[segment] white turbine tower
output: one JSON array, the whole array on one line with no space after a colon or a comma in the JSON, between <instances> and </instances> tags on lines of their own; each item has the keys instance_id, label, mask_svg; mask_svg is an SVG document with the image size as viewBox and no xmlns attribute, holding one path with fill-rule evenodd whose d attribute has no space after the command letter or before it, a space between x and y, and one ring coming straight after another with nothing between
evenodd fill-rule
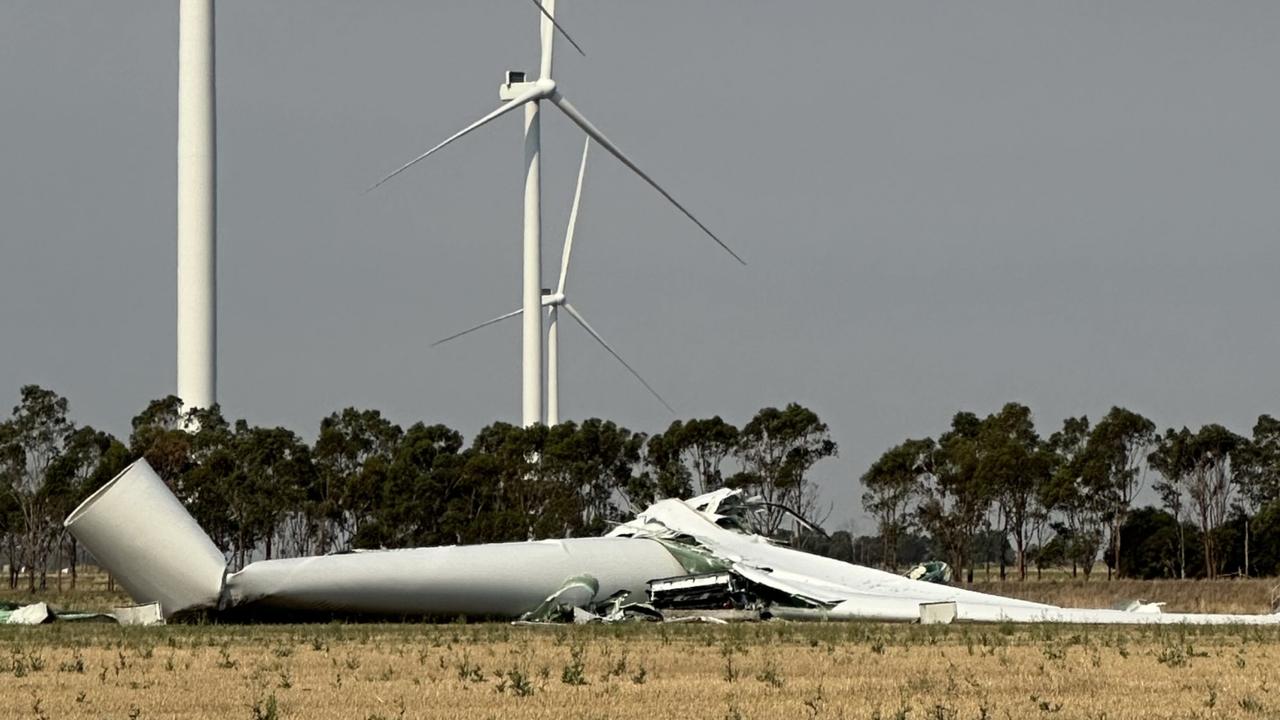
<instances>
[{"instance_id":1,"label":"white turbine tower","mask_svg":"<svg viewBox=\"0 0 1280 720\"><path fill-rule=\"evenodd\" d=\"M553 293L541 297L541 306L548 308L549 320L548 330L547 423L552 426L559 424L559 338L558 321L559 309L563 308L572 318L624 367L665 407L672 412L676 412L662 397L586 320L579 311L567 301L567 278L578 216L590 142L589 137L585 143L563 248L561 268L557 288ZM444 343L506 319L522 315L524 310L520 308L477 325L433 343L433 347Z\"/></svg>"},{"instance_id":2,"label":"white turbine tower","mask_svg":"<svg viewBox=\"0 0 1280 720\"><path fill-rule=\"evenodd\" d=\"M186 409L210 407L216 403L216 194L214 0L181 0L179 11L179 77L178 168L177 393Z\"/></svg>"},{"instance_id":3,"label":"white turbine tower","mask_svg":"<svg viewBox=\"0 0 1280 720\"><path fill-rule=\"evenodd\" d=\"M745 265L744 261L666 190L641 169L594 125L561 93L552 77L553 34L558 30L573 42L555 20L555 0L533 0L543 14L540 20L540 42L541 52L539 78L533 81L525 81L523 73L507 72L507 82L500 87L499 96L504 102L496 109L400 167L376 183L371 190L392 179L447 145L521 106L525 107L525 175L522 312L524 316L522 360L522 423L527 426L542 422L542 322L539 310L542 304L540 227L540 103L546 99L588 135L649 184L739 262Z\"/></svg>"}]
</instances>

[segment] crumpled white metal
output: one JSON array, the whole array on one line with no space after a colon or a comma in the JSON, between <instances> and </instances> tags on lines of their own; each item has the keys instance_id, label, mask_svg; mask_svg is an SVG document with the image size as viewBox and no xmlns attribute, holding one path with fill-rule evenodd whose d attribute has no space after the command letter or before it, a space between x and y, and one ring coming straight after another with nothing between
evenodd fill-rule
<instances>
[{"instance_id":1,"label":"crumpled white metal","mask_svg":"<svg viewBox=\"0 0 1280 720\"><path fill-rule=\"evenodd\" d=\"M1280 615L1161 613L1157 605L1137 603L1131 610L1063 608L921 581L780 546L759 535L721 526L738 526L750 507L737 490L723 489L687 500L661 500L639 514L635 519L612 530L610 536L692 541L716 556L732 562L731 569L748 580L792 596L821 611L809 616L830 619L858 619L919 622L922 604L955 603L955 621L988 622L1048 622L1098 624L1280 624ZM732 510L721 514L727 504Z\"/></svg>"}]
</instances>

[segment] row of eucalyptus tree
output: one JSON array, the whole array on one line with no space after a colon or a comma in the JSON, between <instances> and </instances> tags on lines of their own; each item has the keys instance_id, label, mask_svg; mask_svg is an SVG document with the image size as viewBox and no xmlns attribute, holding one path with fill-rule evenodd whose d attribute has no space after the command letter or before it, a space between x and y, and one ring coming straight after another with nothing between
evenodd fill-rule
<instances>
[{"instance_id":1,"label":"row of eucalyptus tree","mask_svg":"<svg viewBox=\"0 0 1280 720\"><path fill-rule=\"evenodd\" d=\"M740 428L718 417L673 422L665 431L649 435L598 419L526 428L498 422L481 429L468 445L461 433L443 424L416 423L404 428L374 410L345 409L323 418L313 442L286 428L256 426L224 418L217 407L184 412L176 396L153 401L133 419L126 442L71 421L67 400L46 388L26 386L10 418L0 423L0 523L10 587L19 585L23 574L30 590L47 584L47 571L65 569L74 584L76 549L60 520L87 495L135 459L145 457L237 568L252 559L326 553L355 548L399 547L596 535L658 498L687 496L725 486L740 487L771 502L765 531L784 532L784 507L811 518L820 508L811 467L838 451L827 427L814 412L797 404L760 410Z\"/></svg>"},{"instance_id":2,"label":"row of eucalyptus tree","mask_svg":"<svg viewBox=\"0 0 1280 720\"><path fill-rule=\"evenodd\" d=\"M1018 578L1026 579L1028 566L1067 565L1088 575L1101 552L1110 573L1152 575L1125 546L1126 529L1136 500L1148 483L1162 501L1160 512L1177 528L1177 558L1164 552L1164 576L1188 577L1188 537L1193 534L1203 558L1194 573L1212 578L1231 568L1221 546L1224 527L1232 515L1244 523L1245 558L1235 570L1248 575L1249 519L1280 502L1280 422L1263 414L1247 438L1214 423L1193 432L1185 427L1160 433L1150 419L1116 406L1094 424L1086 416L1065 419L1060 428L1045 437L1036 429L1030 408L1013 402L984 418L969 412L956 413L948 430L935 438L909 439L887 450L862 477L864 507L877 521L881 564L896 568L904 539L919 531L931 537L934 547L972 581L974 540L991 529L1008 541ZM1006 571L1001 553L1001 578Z\"/></svg>"}]
</instances>

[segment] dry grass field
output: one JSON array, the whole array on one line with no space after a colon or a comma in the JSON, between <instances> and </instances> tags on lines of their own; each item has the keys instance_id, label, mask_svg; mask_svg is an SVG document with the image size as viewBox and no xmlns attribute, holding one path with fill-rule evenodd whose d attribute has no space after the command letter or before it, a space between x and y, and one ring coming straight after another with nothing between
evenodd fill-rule
<instances>
[{"instance_id":1,"label":"dry grass field","mask_svg":"<svg viewBox=\"0 0 1280 720\"><path fill-rule=\"evenodd\" d=\"M1265 718L1280 714L1280 631L1273 629L1118 628L758 623L727 626L660 625L553 627L515 627L503 624L461 625L172 626L148 629L74 624L0 628L0 718L230 718L381 719L404 718L917 718Z\"/></svg>"},{"instance_id":2,"label":"dry grass field","mask_svg":"<svg viewBox=\"0 0 1280 720\"><path fill-rule=\"evenodd\" d=\"M62 624L0 628L0 718L58 719L65 718L192 718L389 720L403 718L820 718L1111 718L1280 718L1280 628L1100 628L1057 626L940 626L772 622L727 626L664 625L521 627L499 624L174 625L156 628L122 628L107 624ZM1057 580L981 584L978 589L1051 602L1099 606L1134 597L1167 602L1170 610L1266 612L1275 580L1147 583ZM77 591L39 596L57 606L104 610L124 599L90 575ZM5 592L0 599L30 601L26 594Z\"/></svg>"}]
</instances>

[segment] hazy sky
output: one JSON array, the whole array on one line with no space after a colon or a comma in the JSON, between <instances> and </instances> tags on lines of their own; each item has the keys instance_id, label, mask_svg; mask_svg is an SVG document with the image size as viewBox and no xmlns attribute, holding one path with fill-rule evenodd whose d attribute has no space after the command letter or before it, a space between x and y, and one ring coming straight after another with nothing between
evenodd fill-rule
<instances>
[{"instance_id":1,"label":"hazy sky","mask_svg":"<svg viewBox=\"0 0 1280 720\"><path fill-rule=\"evenodd\" d=\"M560 1L559 16L589 57L558 44L556 75L566 96L750 262L743 269L615 160L595 152L589 167L570 285L574 304L675 405L680 417L720 415L740 425L759 407L800 401L829 422L842 456L816 469L839 521L857 515L857 476L891 443L942 431L957 409L986 413L1013 399L1031 405L1046 435L1069 413L1096 416L1121 403L1166 426L1218 421L1247 432L1259 412L1279 412L1280 215L1280 4L1273 2L901 2L698 0L640 2ZM432 350L432 340L519 305L522 133L515 113L366 196L367 185L493 107L504 69L536 69L537 11L528 1L220 0L218 10L220 399L229 417L290 427L311 440L323 415L348 405L381 409L398 422L445 422L470 434L492 420L519 420L519 323L511 323ZM0 0L0 395L12 406L20 384L41 383L69 396L76 419L127 436L129 419L151 399L175 391L177 2L154 0ZM563 336L562 408L569 419L605 416L634 429L657 431L674 419L582 332L570 327ZM553 285L582 135L561 116L544 120L544 284Z\"/></svg>"}]
</instances>

